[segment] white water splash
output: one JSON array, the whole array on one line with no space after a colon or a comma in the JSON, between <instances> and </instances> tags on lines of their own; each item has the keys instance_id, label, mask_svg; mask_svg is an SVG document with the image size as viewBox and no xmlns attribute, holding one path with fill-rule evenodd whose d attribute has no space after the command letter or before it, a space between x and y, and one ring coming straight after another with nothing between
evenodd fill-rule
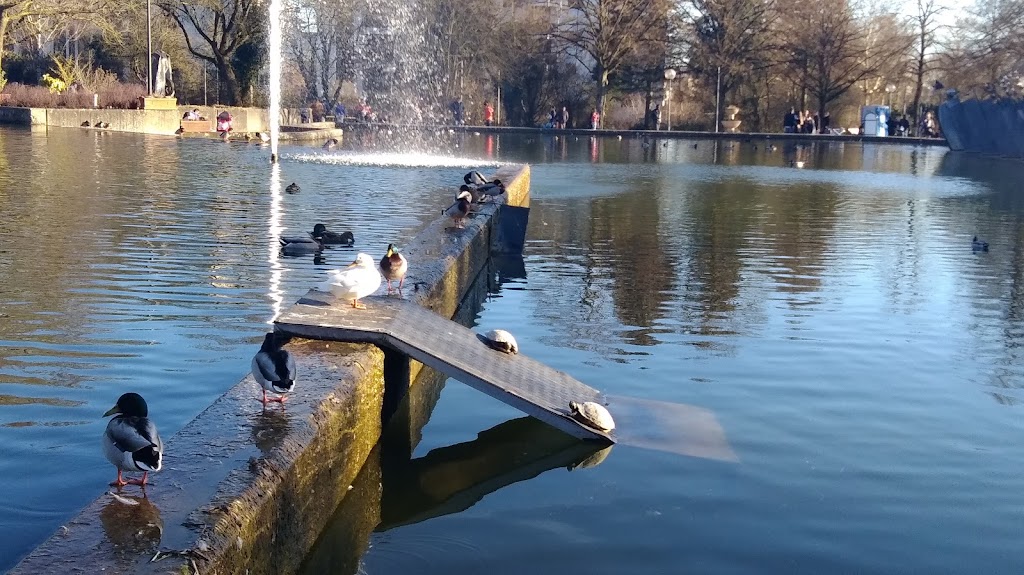
<instances>
[{"instance_id":1,"label":"white water splash","mask_svg":"<svg viewBox=\"0 0 1024 575\"><path fill-rule=\"evenodd\" d=\"M280 126L281 88L282 39L281 21L281 0L271 0L269 7L269 86L270 96L269 121L271 157L278 158L278 150Z\"/></svg>"},{"instance_id":2,"label":"white water splash","mask_svg":"<svg viewBox=\"0 0 1024 575\"><path fill-rule=\"evenodd\" d=\"M279 240L284 230L283 225L283 198L281 180L281 171L279 163L273 163L271 167L270 190L270 206L268 222L268 261L270 269L270 275L268 289L268 297L270 298L273 312L272 316L268 323L273 323L283 310L284 304L284 295L281 284L285 269L280 260L280 244Z\"/></svg>"},{"instance_id":3,"label":"white water splash","mask_svg":"<svg viewBox=\"0 0 1024 575\"><path fill-rule=\"evenodd\" d=\"M422 153L346 153L336 154L314 153L288 154L287 159L298 162L351 166L371 166L380 167L384 166L407 167L470 168L495 167L515 164L511 162L498 162L491 160L483 160L465 157L453 157Z\"/></svg>"}]
</instances>

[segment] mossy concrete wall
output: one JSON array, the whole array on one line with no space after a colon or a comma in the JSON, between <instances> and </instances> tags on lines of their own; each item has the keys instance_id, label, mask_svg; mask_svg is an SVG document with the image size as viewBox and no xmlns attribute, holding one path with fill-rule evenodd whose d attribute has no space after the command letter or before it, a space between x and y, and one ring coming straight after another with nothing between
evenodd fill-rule
<instances>
[{"instance_id":1,"label":"mossy concrete wall","mask_svg":"<svg viewBox=\"0 0 1024 575\"><path fill-rule=\"evenodd\" d=\"M122 490L120 499L103 494L11 570L14 575L42 573L155 573L282 574L296 571L337 509L349 497L362 497L359 507L367 525L375 524L374 509L364 498L380 497L379 482L355 484L381 434L381 417L384 395L384 352L375 346L294 339L287 345L301 369L298 387L284 406L261 407L259 386L249 375L167 441L164 470L153 476L144 498L136 486ZM498 205L483 206L464 230L450 230L451 222L441 217L420 234L403 250L411 262L406 286L406 296L450 318L488 259ZM506 200L517 205L528 203L530 171L526 166L504 168L497 174L509 183ZM410 436L417 435L427 417L407 415ZM367 526L356 527L352 533L368 534ZM418 364L408 368L418 373Z\"/></svg>"}]
</instances>

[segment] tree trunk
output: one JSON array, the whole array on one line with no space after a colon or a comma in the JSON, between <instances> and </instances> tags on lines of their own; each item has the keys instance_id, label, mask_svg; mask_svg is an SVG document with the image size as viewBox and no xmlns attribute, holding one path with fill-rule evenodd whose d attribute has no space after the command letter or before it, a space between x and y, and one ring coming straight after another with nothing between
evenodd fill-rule
<instances>
[{"instance_id":1,"label":"tree trunk","mask_svg":"<svg viewBox=\"0 0 1024 575\"><path fill-rule=\"evenodd\" d=\"M240 105L242 101L242 97L238 80L234 69L229 62L224 59L218 59L216 63L220 76L221 96L221 100L225 105L234 106Z\"/></svg>"},{"instance_id":2,"label":"tree trunk","mask_svg":"<svg viewBox=\"0 0 1024 575\"><path fill-rule=\"evenodd\" d=\"M5 11L0 11L0 74L2 74L2 65L4 53L4 49L6 38L6 33L9 22L9 18Z\"/></svg>"},{"instance_id":3,"label":"tree trunk","mask_svg":"<svg viewBox=\"0 0 1024 575\"><path fill-rule=\"evenodd\" d=\"M597 75L598 81L596 100L596 108L600 118L598 127L603 127L604 119L604 106L605 102L606 88L608 81L608 72L603 67L599 66Z\"/></svg>"},{"instance_id":4,"label":"tree trunk","mask_svg":"<svg viewBox=\"0 0 1024 575\"><path fill-rule=\"evenodd\" d=\"M919 124L918 120L919 108L923 84L923 78L925 70L925 60L926 38L923 32L920 38L920 48L918 53L918 57L916 73L916 82L913 100L912 115L913 121L911 125L915 129Z\"/></svg>"}]
</instances>

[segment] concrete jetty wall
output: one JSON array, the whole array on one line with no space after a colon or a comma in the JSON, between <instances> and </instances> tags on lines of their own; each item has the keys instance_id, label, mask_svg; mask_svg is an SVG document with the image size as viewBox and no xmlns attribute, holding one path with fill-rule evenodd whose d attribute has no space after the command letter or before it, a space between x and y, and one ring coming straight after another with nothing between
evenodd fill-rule
<instances>
[{"instance_id":1,"label":"concrete jetty wall","mask_svg":"<svg viewBox=\"0 0 1024 575\"><path fill-rule=\"evenodd\" d=\"M294 339L287 346L300 366L299 382L287 405L261 408L258 385L248 375L166 442L165 470L153 476L144 499L138 487L124 488L119 499L104 493L14 567L12 574L59 573L156 573L281 574L295 572L340 504L351 498L360 498L366 526L375 525L370 500L379 499L379 482L358 480L380 437L385 395L384 369L403 371L411 382L422 367L414 362L394 362L387 368L384 352L374 346ZM529 202L529 166L503 167L496 175L509 184L502 201L482 207L463 230L447 230L452 224L441 216L403 248L411 268L405 284L406 297L450 318L488 260L500 221L501 203L524 206ZM426 417L405 415L408 420L421 426ZM367 529L358 526L352 531L365 538ZM379 257L377 246L367 246L365 251Z\"/></svg>"},{"instance_id":2,"label":"concrete jetty wall","mask_svg":"<svg viewBox=\"0 0 1024 575\"><path fill-rule=\"evenodd\" d=\"M203 116L212 119L225 110L232 114L234 132L253 132L270 130L267 109L255 108L216 106L181 106L171 109L78 109L56 108L21 108L4 106L0 108L0 124L77 128L87 121L92 125L102 121L110 126L105 130L162 135L174 135L179 129L182 116L186 111L198 108Z\"/></svg>"},{"instance_id":3,"label":"concrete jetty wall","mask_svg":"<svg viewBox=\"0 0 1024 575\"><path fill-rule=\"evenodd\" d=\"M964 151L1015 158L1024 158L1024 101L1016 100L980 100L972 99L963 101L953 98L944 102L939 108L939 122L952 151Z\"/></svg>"}]
</instances>

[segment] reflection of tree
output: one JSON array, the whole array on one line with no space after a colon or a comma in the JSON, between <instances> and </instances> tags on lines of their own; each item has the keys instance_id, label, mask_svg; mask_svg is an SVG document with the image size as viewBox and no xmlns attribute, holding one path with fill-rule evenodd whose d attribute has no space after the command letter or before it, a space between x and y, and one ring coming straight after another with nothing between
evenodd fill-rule
<instances>
[{"instance_id":1,"label":"reflection of tree","mask_svg":"<svg viewBox=\"0 0 1024 575\"><path fill-rule=\"evenodd\" d=\"M606 261L611 273L615 308L622 324L643 328L650 328L663 313L664 307L671 298L675 280L675 262L663 250L663 240L659 236L659 209L652 190L645 186L615 197L595 199L592 203L591 249L593 258ZM628 334L627 339L635 345L654 345L648 329L641 329Z\"/></svg>"},{"instance_id":2,"label":"reflection of tree","mask_svg":"<svg viewBox=\"0 0 1024 575\"><path fill-rule=\"evenodd\" d=\"M830 229L838 219L837 211L839 200L834 189L818 185L795 185L784 190L773 188L762 193L759 200L767 207L763 233L772 253L774 268L785 270L772 273L772 277L781 284L777 290L792 293L817 292L821 286L819 275L826 265L824 254L832 234Z\"/></svg>"},{"instance_id":3,"label":"reflection of tree","mask_svg":"<svg viewBox=\"0 0 1024 575\"><path fill-rule=\"evenodd\" d=\"M691 298L698 299L701 306L700 334L715 334L720 329L715 324L722 315L730 313L735 309L735 300L738 296L742 263L738 254L743 247L744 230L751 226L751 212L739 208L746 200L742 197L748 193L749 187L746 182L731 181L714 183L700 186L692 195L693 212L690 217L694 230L693 236L694 254L692 261L692 276L694 281L703 285L703 289L687 290Z\"/></svg>"}]
</instances>

